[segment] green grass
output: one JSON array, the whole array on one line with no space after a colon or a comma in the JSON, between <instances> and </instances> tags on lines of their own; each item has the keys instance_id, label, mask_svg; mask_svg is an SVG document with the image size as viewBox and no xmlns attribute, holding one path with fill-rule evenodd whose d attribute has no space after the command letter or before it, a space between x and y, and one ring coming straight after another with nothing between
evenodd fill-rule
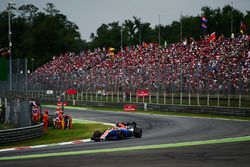
<instances>
[{"instance_id":1,"label":"green grass","mask_svg":"<svg viewBox=\"0 0 250 167\"><path fill-rule=\"evenodd\" d=\"M150 114L168 115L181 116L198 117L215 118L233 119L245 120L249 120L250 122L250 118L248 117L231 116L216 115L208 114L198 114L188 113L172 112L155 111L148 111L138 110L135 112ZM123 110L110 109L106 108L103 110L107 110L109 111L113 110L114 111L118 111L122 112ZM101 110L103 109L97 108L92 108L97 110Z\"/></svg>"},{"instance_id":2,"label":"green grass","mask_svg":"<svg viewBox=\"0 0 250 167\"><path fill-rule=\"evenodd\" d=\"M11 125L7 124L0 124L0 130L3 130L13 128Z\"/></svg>"},{"instance_id":3,"label":"green grass","mask_svg":"<svg viewBox=\"0 0 250 167\"><path fill-rule=\"evenodd\" d=\"M197 117L213 118L221 118L226 119L239 120L243 120L250 121L250 117L246 117L232 116L215 115L209 114L201 114L185 113L169 112L152 111L151 111L149 112L142 112L145 113L158 114L165 115L169 115L182 116Z\"/></svg>"},{"instance_id":4,"label":"green grass","mask_svg":"<svg viewBox=\"0 0 250 167\"><path fill-rule=\"evenodd\" d=\"M57 130L52 127L49 128L47 132L44 133L44 135L38 138L27 140L19 142L12 143L1 145L0 148L1 149L13 147L29 146L47 144L51 144L55 143L71 141L76 140L85 139L90 138L95 130L98 130L103 131L110 127L110 126L97 123L73 123L73 129L67 130Z\"/></svg>"},{"instance_id":5,"label":"green grass","mask_svg":"<svg viewBox=\"0 0 250 167\"><path fill-rule=\"evenodd\" d=\"M151 114L167 115L180 116L198 117L211 118L220 118L224 119L241 120L250 121L250 117L231 116L218 115L206 114L198 114L190 113L172 112L154 111L150 111L138 110L137 108L136 112L140 113ZM76 109L80 109L87 110L85 109L92 110L109 111L120 112L124 112L124 110L122 109L107 108L99 107L84 107L70 106L66 106L65 109L72 109L70 108ZM51 107L55 107L57 106L51 105L44 105L42 106Z\"/></svg>"}]
</instances>

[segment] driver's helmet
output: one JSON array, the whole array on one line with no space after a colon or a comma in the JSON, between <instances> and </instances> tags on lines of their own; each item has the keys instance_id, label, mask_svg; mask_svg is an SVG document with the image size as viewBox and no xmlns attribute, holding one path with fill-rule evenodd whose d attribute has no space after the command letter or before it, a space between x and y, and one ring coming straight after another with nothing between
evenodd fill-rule
<instances>
[{"instance_id":1,"label":"driver's helmet","mask_svg":"<svg viewBox=\"0 0 250 167\"><path fill-rule=\"evenodd\" d=\"M117 121L116 126L120 128L125 128L126 127L123 122L118 122Z\"/></svg>"}]
</instances>

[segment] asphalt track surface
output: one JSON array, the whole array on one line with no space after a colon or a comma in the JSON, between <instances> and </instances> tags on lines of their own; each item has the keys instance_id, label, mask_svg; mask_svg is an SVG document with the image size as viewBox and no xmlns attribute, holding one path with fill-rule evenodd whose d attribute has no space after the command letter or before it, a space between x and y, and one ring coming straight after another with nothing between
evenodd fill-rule
<instances>
[{"instance_id":1,"label":"asphalt track surface","mask_svg":"<svg viewBox=\"0 0 250 167\"><path fill-rule=\"evenodd\" d=\"M117 121L132 122L136 122L138 126L143 128L143 137L140 139L132 139L117 141L97 142L93 142L71 145L57 146L53 146L45 148L23 150L4 152L0 152L0 157L7 157L29 155L49 155L50 153L67 153L64 156L53 156L16 160L0 161L0 166L16 166L20 167L33 166L58 166L62 167L67 166L151 166L223 166L249 166L250 162L250 141L242 142L224 143L168 148L158 148L141 150L133 149L126 151L122 151L123 148L132 148L136 146L160 145L174 143L178 143L198 141L205 141L215 139L221 139L245 136L250 136L250 122L201 118L178 117L174 116L155 115L134 113L99 111L75 110L70 109L65 112L74 118L111 123L116 123ZM76 155L71 154L67 155L68 152L94 151L92 150L101 150L94 153L88 153ZM102 152L103 148L112 150L107 152ZM119 151L111 151L116 149Z\"/></svg>"}]
</instances>

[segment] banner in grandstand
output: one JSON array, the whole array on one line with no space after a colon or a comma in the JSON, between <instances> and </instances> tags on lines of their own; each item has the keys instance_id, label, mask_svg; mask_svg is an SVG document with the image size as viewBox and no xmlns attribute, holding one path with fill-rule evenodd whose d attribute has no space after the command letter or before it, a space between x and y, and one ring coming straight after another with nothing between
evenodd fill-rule
<instances>
[{"instance_id":1,"label":"banner in grandstand","mask_svg":"<svg viewBox=\"0 0 250 167\"><path fill-rule=\"evenodd\" d=\"M77 90L75 89L68 89L67 92L70 96L71 95L77 94Z\"/></svg>"},{"instance_id":2,"label":"banner in grandstand","mask_svg":"<svg viewBox=\"0 0 250 167\"><path fill-rule=\"evenodd\" d=\"M46 94L50 95L53 94L53 90L46 90Z\"/></svg>"},{"instance_id":3,"label":"banner in grandstand","mask_svg":"<svg viewBox=\"0 0 250 167\"><path fill-rule=\"evenodd\" d=\"M131 104L128 104L124 105L124 111L136 111L136 107L137 109L136 105Z\"/></svg>"},{"instance_id":4,"label":"banner in grandstand","mask_svg":"<svg viewBox=\"0 0 250 167\"><path fill-rule=\"evenodd\" d=\"M142 90L137 90L137 95L138 97L142 97L149 96L149 91L146 89L140 89Z\"/></svg>"},{"instance_id":5,"label":"banner in grandstand","mask_svg":"<svg viewBox=\"0 0 250 167\"><path fill-rule=\"evenodd\" d=\"M57 106L62 106L62 102L57 102ZM65 107L66 106L69 104L66 102L63 103Z\"/></svg>"}]
</instances>

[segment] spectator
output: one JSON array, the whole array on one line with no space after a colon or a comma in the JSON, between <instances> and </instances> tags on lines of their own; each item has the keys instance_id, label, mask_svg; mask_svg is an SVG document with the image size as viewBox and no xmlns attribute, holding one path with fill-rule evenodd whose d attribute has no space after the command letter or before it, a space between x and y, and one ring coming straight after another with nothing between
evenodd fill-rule
<instances>
[{"instance_id":1,"label":"spectator","mask_svg":"<svg viewBox=\"0 0 250 167\"><path fill-rule=\"evenodd\" d=\"M239 37L229 38L222 37L212 42L207 40L201 40L195 41L192 37L189 41L185 38L185 42L177 43L161 48L155 45L150 44L144 47L140 46L132 46L118 53L112 57L108 54L108 49L104 49L96 48L93 52L88 51L78 55L74 53L67 53L63 54L36 70L30 77L29 83L34 86L41 86L45 89L53 89L62 90L73 87L78 89L92 91L103 90L107 92L115 89L121 91L142 88L147 88L153 91L164 88L168 90L179 89L186 91L198 90L203 91L213 90L222 91L237 90L249 92L250 62L249 37L244 35Z\"/></svg>"}]
</instances>

